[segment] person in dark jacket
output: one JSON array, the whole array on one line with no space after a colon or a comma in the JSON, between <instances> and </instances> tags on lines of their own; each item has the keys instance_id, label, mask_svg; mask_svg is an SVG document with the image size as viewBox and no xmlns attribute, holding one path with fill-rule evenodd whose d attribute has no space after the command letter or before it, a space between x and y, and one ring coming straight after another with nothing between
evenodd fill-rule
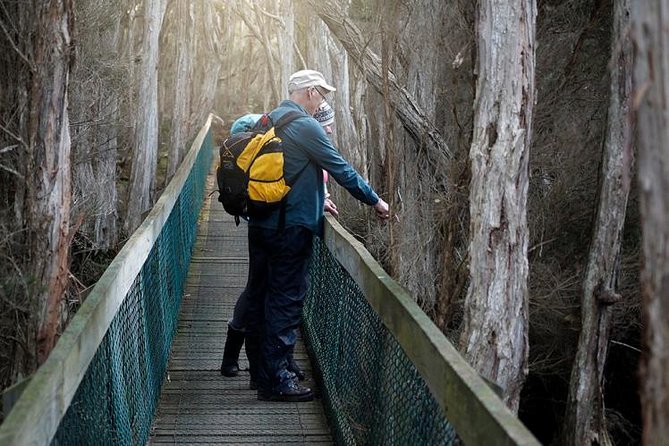
<instances>
[{"instance_id":1,"label":"person in dark jacket","mask_svg":"<svg viewBox=\"0 0 669 446\"><path fill-rule=\"evenodd\" d=\"M288 370L288 355L295 343L295 330L301 324L303 302L307 289L307 268L312 250L313 236L322 234L325 196L323 181L323 169L355 198L374 208L378 217L386 220L389 216L389 207L337 151L321 126L312 116L329 94L337 90L327 83L320 71L302 70L291 75L288 87L289 97L270 113L271 122L277 122L288 111L298 111L305 115L292 121L278 131L284 147L284 173L287 181L292 187L286 198L284 210L277 210L262 218L250 218L248 231L249 253L249 278L246 291L249 302L246 318L246 350L249 357L251 376L256 378L258 387L258 399L276 401L308 401L314 398L311 389L300 385L295 374Z\"/></svg>"},{"instance_id":2,"label":"person in dark jacket","mask_svg":"<svg viewBox=\"0 0 669 446\"><path fill-rule=\"evenodd\" d=\"M232 318L229 320L220 371L222 376L233 377L239 375L239 358L245 337L246 314L249 304L246 288L240 295L235 305ZM313 115L329 137L333 132L332 127L334 123L334 111L327 102L323 102ZM230 135L246 131L251 131L262 114L247 114L235 120L230 129ZM337 207L330 199L327 190L326 178L327 172L323 172L325 192L324 210L338 217ZM291 351L288 356L288 370L294 373L301 382L306 376L294 359ZM249 385L253 391L258 388L253 376Z\"/></svg>"}]
</instances>

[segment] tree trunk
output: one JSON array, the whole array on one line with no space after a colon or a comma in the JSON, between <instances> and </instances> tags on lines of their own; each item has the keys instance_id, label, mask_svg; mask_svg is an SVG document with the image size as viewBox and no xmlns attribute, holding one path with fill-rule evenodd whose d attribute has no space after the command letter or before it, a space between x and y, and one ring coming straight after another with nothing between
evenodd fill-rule
<instances>
[{"instance_id":1,"label":"tree trunk","mask_svg":"<svg viewBox=\"0 0 669 446\"><path fill-rule=\"evenodd\" d=\"M297 70L295 68L295 52L294 48L295 36L295 21L294 4L293 0L284 0L278 6L278 16L281 20L281 25L278 29L277 37L281 71L280 88L280 99L288 97L288 91L287 87L290 75Z\"/></svg>"},{"instance_id":2,"label":"tree trunk","mask_svg":"<svg viewBox=\"0 0 669 446\"><path fill-rule=\"evenodd\" d=\"M280 57L275 57L269 37L268 30L268 22L267 17L264 17L265 11L261 11L261 7L255 2L252 7L255 14L256 22L258 25L258 31L260 35L260 40L265 51L266 64L265 64L267 69L266 74L268 77L268 83L270 87L271 94L271 104L278 104L282 98L280 94L281 89L279 85L281 78L276 72L275 65L279 63ZM271 108L271 106L265 108L267 109Z\"/></svg>"},{"instance_id":3,"label":"tree trunk","mask_svg":"<svg viewBox=\"0 0 669 446\"><path fill-rule=\"evenodd\" d=\"M641 283L644 351L641 362L641 400L643 423L643 444L648 445L664 445L669 437L669 346L669 120L665 104L669 103L669 68L666 62L669 58L669 0L654 0L643 2L634 2L632 17L636 54L634 71L635 101L637 112L639 167L638 171L643 240Z\"/></svg>"},{"instance_id":4,"label":"tree trunk","mask_svg":"<svg viewBox=\"0 0 669 446\"><path fill-rule=\"evenodd\" d=\"M381 58L371 50L356 24L347 17L339 1L323 2L315 0L307 0L310 4L345 48L349 56L366 76L368 82L374 86L381 95L384 90L381 63ZM440 159L445 155L450 157L451 153L444 139L410 93L404 88L399 85L394 75L388 73L389 95L387 99L405 128L418 144L426 147L428 159Z\"/></svg>"},{"instance_id":5,"label":"tree trunk","mask_svg":"<svg viewBox=\"0 0 669 446\"><path fill-rule=\"evenodd\" d=\"M614 6L614 17L612 39L612 54L609 108L606 139L604 144L599 203L587 270L583 286L582 317L581 329L576 357L572 369L564 426L563 445L605 445L612 444L607 431L604 404L604 370L610 331L610 306L620 299L616 292L622 234L632 173L632 151L630 106L632 59L631 41L626 35L629 22L629 0L616 0Z\"/></svg>"},{"instance_id":6,"label":"tree trunk","mask_svg":"<svg viewBox=\"0 0 669 446\"><path fill-rule=\"evenodd\" d=\"M260 6L254 1L246 0L240 3L233 3L233 7L237 15L242 19L244 23L261 45L264 52L264 58L266 70L259 74L267 80L263 84L268 86L268 94L261 96L266 103L262 105L267 111L269 104L278 104L281 99L280 94L280 89L277 85L278 78L274 66L278 58L275 58L267 32L266 17L262 16L267 13L261 10ZM254 20L246 10L253 10L255 19Z\"/></svg>"},{"instance_id":7,"label":"tree trunk","mask_svg":"<svg viewBox=\"0 0 669 446\"><path fill-rule=\"evenodd\" d=\"M208 33L197 33L196 44L195 60L200 62L195 65L191 95L190 134L203 125L209 113L213 111L215 98L212 92L217 91L220 70L222 66L221 59L224 48L221 36L221 31L224 26L212 2L204 2L196 1L194 5L194 23L202 23L204 29L208 29Z\"/></svg>"},{"instance_id":8,"label":"tree trunk","mask_svg":"<svg viewBox=\"0 0 669 446\"><path fill-rule=\"evenodd\" d=\"M178 0L174 2L175 14L174 19L176 31L176 69L174 73L173 90L167 93L173 95L173 106L169 113L171 117L168 153L168 166L165 184L169 182L174 175L185 153L187 140L189 136L189 115L192 77L191 79L194 50L195 28L193 20L193 6L189 0Z\"/></svg>"},{"instance_id":9,"label":"tree trunk","mask_svg":"<svg viewBox=\"0 0 669 446\"><path fill-rule=\"evenodd\" d=\"M528 165L534 97L535 31L536 1L480 0L477 13L477 69L478 75L476 96L474 133L470 154L472 177L470 188L470 283L465 303L464 328L461 338L462 351L471 364L486 378L501 386L505 403L512 411L517 411L522 387L527 371L528 343L528 265L527 256L528 234L526 211L528 180Z\"/></svg>"},{"instance_id":10,"label":"tree trunk","mask_svg":"<svg viewBox=\"0 0 669 446\"><path fill-rule=\"evenodd\" d=\"M97 211L93 216L92 229L94 246L98 249L105 251L112 249L116 246L118 239L117 219L118 215L118 197L116 168L118 149L117 131L119 116L119 101L115 91L110 91L108 97L100 99L100 107L108 113L105 117L107 124L100 128L96 139L96 146L98 151L95 157L93 166L97 183L96 197L98 202Z\"/></svg>"},{"instance_id":11,"label":"tree trunk","mask_svg":"<svg viewBox=\"0 0 669 446\"><path fill-rule=\"evenodd\" d=\"M346 159L350 161L363 176L367 174L366 158L359 145L358 130L353 120L350 101L348 55L342 46L335 41L324 22L317 16L311 15L312 19L309 22L309 35L314 37L307 41L307 52L311 67L323 73L326 78L331 82L337 81L336 87L337 91L330 100L330 104L335 112L335 121L333 138L336 146Z\"/></svg>"},{"instance_id":12,"label":"tree trunk","mask_svg":"<svg viewBox=\"0 0 669 446\"><path fill-rule=\"evenodd\" d=\"M144 0L144 10L140 69L137 74L138 102L135 116L136 120L135 126L130 183L128 189L127 210L124 228L128 234L132 233L140 224L144 215L152 206L155 192L158 148L158 72L159 38L164 10L163 0Z\"/></svg>"},{"instance_id":13,"label":"tree trunk","mask_svg":"<svg viewBox=\"0 0 669 446\"><path fill-rule=\"evenodd\" d=\"M27 161L30 174L24 210L29 243L29 257L33 276L40 285L35 290L37 313L37 360L39 365L45 360L55 344L60 327L64 296L68 284L70 229L71 188L70 141L67 91L72 58L73 6L71 0L53 0L49 2L36 4L36 18L37 30L33 44L34 63L30 90L29 149Z\"/></svg>"}]
</instances>

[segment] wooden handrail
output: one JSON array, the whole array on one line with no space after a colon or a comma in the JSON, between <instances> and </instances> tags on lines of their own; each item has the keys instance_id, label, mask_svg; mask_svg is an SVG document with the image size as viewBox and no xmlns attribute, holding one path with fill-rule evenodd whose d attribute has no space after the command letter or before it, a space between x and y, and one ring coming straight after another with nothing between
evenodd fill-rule
<instances>
[{"instance_id":1,"label":"wooden handrail","mask_svg":"<svg viewBox=\"0 0 669 446\"><path fill-rule=\"evenodd\" d=\"M326 220L324 241L329 250L362 290L367 301L378 314L386 328L390 331L424 379L433 396L440 406L449 422L466 445L540 445L538 441L466 361L438 328L413 300L406 290L388 275L362 244L349 233L332 217L328 216Z\"/></svg>"},{"instance_id":2,"label":"wooden handrail","mask_svg":"<svg viewBox=\"0 0 669 446\"><path fill-rule=\"evenodd\" d=\"M105 271L69 324L45 362L37 371L0 427L0 445L48 445L56 433L61 420L65 414L91 361L128 292L140 271L171 212L180 194L201 149L211 125L212 114L200 131L177 172L147 217L126 243Z\"/></svg>"}]
</instances>

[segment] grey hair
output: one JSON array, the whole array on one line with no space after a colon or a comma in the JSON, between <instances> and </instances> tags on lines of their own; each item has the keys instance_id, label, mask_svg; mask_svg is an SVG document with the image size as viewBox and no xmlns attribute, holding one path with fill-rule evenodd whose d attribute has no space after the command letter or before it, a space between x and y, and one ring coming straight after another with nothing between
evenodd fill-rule
<instances>
[{"instance_id":1,"label":"grey hair","mask_svg":"<svg viewBox=\"0 0 669 446\"><path fill-rule=\"evenodd\" d=\"M288 87L288 93L291 94L297 91L301 90L305 90L311 87L298 87L298 86L293 84L289 84Z\"/></svg>"}]
</instances>

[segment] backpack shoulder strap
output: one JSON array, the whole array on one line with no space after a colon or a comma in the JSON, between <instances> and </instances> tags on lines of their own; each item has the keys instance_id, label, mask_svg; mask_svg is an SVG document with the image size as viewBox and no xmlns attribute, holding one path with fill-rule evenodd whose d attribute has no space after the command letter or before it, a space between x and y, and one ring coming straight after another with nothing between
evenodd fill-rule
<instances>
[{"instance_id":1,"label":"backpack shoulder strap","mask_svg":"<svg viewBox=\"0 0 669 446\"><path fill-rule=\"evenodd\" d=\"M295 111L291 110L286 113L278 119L277 123L274 125L275 129L275 130L283 127L287 124L296 119L300 117L305 117L304 113L297 111Z\"/></svg>"}]
</instances>

